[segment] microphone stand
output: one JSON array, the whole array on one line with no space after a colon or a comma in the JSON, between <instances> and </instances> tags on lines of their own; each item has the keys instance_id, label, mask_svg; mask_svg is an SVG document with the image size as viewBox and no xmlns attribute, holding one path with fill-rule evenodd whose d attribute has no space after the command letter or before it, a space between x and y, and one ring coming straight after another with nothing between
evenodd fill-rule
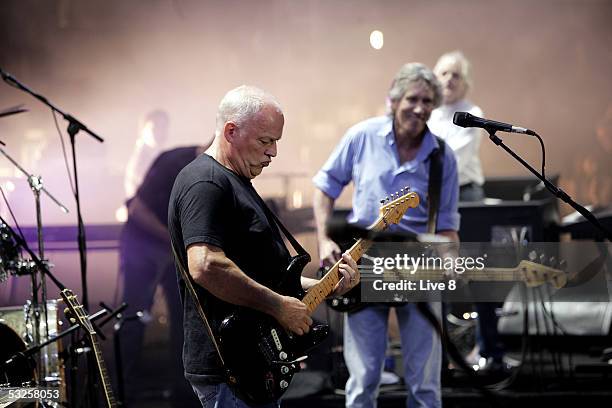
<instances>
[{"instance_id":1,"label":"microphone stand","mask_svg":"<svg viewBox=\"0 0 612 408\"><path fill-rule=\"evenodd\" d=\"M573 200L569 195L549 181L541 174L532 167L512 150L503 143L503 140L497 137L495 129L485 128L492 142L501 147L509 154L519 162L540 180L541 180L549 191L559 199L568 204L582 215L593 225L603 233L609 241L612 241L612 232L608 231L591 212Z\"/></svg>"},{"instance_id":2,"label":"microphone stand","mask_svg":"<svg viewBox=\"0 0 612 408\"><path fill-rule=\"evenodd\" d=\"M89 309L89 302L87 286L87 276L86 247L85 230L81 212L77 166L75 148L75 138L77 133L82 130L100 142L104 141L101 137L89 129L81 122L69 114L64 112L55 106L45 97L31 90L12 76L0 68L0 75L6 83L29 94L40 101L51 109L54 113L56 112L62 116L68 123L67 131L70 136L72 152L73 165L75 184L75 196L77 212L78 242L81 274L82 296L82 302L85 309Z\"/></svg>"}]
</instances>

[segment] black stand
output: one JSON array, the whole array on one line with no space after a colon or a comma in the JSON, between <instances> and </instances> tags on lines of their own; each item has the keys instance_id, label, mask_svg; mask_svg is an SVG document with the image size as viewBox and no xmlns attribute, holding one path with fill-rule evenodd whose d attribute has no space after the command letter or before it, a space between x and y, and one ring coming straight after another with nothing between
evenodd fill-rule
<instances>
[{"instance_id":1,"label":"black stand","mask_svg":"<svg viewBox=\"0 0 612 408\"><path fill-rule=\"evenodd\" d=\"M81 271L82 297L82 302L85 309L88 310L89 306L87 284L85 234L84 227L80 209L80 202L77 172L75 148L75 136L81 130L87 133L100 142L105 141L92 131L87 128L84 124L69 114L64 112L56 107L43 96L31 90L12 76L0 68L0 75L6 83L29 94L40 101L51 109L54 113L56 112L69 122L68 126L68 130L71 140L75 186L75 198L77 207L78 241Z\"/></svg>"},{"instance_id":2,"label":"black stand","mask_svg":"<svg viewBox=\"0 0 612 408\"><path fill-rule=\"evenodd\" d=\"M486 129L489 134L490 139L497 145L502 147L505 151L518 161L540 180L541 180L549 191L564 202L568 204L582 215L592 224L601 231L608 240L612 241L612 232L608 231L591 212L573 200L569 195L549 181L544 176L538 172L512 150L504 144L502 140L495 134L495 130L491 129Z\"/></svg>"},{"instance_id":3,"label":"black stand","mask_svg":"<svg viewBox=\"0 0 612 408\"><path fill-rule=\"evenodd\" d=\"M87 273L86 244L84 223L82 217L81 209L77 166L75 142L76 142L76 135L80 129L79 125L75 122L70 122L68 126L68 132L70 136L75 186L75 197L77 213L77 224L78 232L77 236L79 253L82 289L82 302L87 311L89 307L88 302L87 277Z\"/></svg>"}]
</instances>

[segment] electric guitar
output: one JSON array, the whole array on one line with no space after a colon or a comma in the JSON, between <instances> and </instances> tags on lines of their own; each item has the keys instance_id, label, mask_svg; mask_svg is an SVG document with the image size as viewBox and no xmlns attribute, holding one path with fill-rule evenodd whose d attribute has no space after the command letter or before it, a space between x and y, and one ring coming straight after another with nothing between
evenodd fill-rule
<instances>
[{"instance_id":1,"label":"electric guitar","mask_svg":"<svg viewBox=\"0 0 612 408\"><path fill-rule=\"evenodd\" d=\"M287 389L294 374L300 370L300 362L306 359L308 351L322 342L329 330L328 326L323 324L314 325L307 334L299 336L285 330L271 316L248 309L241 309L222 321L219 332L220 347L230 385L240 397L248 401L260 404L278 400ZM306 293L302 291L300 280L303 269L310 260L309 254L294 256L277 292L300 299L305 303L310 314L331 294L342 276L339 272L340 260ZM417 207L419 203L418 195L412 191L404 194L402 189L402 195L397 194L386 200L380 208L380 217L368 228L375 231L384 230L388 225L398 223L408 209ZM356 262L370 247L371 241L360 239L347 251Z\"/></svg>"},{"instance_id":2,"label":"electric guitar","mask_svg":"<svg viewBox=\"0 0 612 408\"><path fill-rule=\"evenodd\" d=\"M516 267L490 267L482 269L471 269L457 275L456 279L465 282L524 282L527 287L536 287L549 282L557 289L564 287L568 281L568 274L563 271L538 263L522 259ZM433 282L444 281L447 277L447 271L443 269L428 268L419 268L413 273L406 271L394 269L386 271L385 275L375 275L378 277L397 280L401 279L410 281L429 280ZM330 299L328 303L331 308L339 312L355 312L366 306L360 299L361 290L358 285L344 295ZM369 278L373 277L372 267L361 265L360 270L363 276Z\"/></svg>"},{"instance_id":3,"label":"electric guitar","mask_svg":"<svg viewBox=\"0 0 612 408\"><path fill-rule=\"evenodd\" d=\"M112 391L111 384L105 364L102 355L101 349L98 341L96 332L86 314L83 307L79 302L77 297L70 289L63 289L60 294L79 325L86 331L90 340L92 348L94 352L99 375L104 395L104 399L108 408L113 408L118 407Z\"/></svg>"},{"instance_id":4,"label":"electric guitar","mask_svg":"<svg viewBox=\"0 0 612 408\"><path fill-rule=\"evenodd\" d=\"M469 269L462 273L457 275L454 279L461 280L467 282L471 281L488 282L504 282L523 281L527 287L536 287L549 282L557 289L564 287L567 283L567 274L563 271L541 264L526 260L521 260L517 266L512 268L494 267L479 269ZM395 269L389 271L390 275L393 275L393 279L416 280L444 281L447 277L447 271L443 269L433 268L419 268L413 273L405 271L399 271Z\"/></svg>"}]
</instances>

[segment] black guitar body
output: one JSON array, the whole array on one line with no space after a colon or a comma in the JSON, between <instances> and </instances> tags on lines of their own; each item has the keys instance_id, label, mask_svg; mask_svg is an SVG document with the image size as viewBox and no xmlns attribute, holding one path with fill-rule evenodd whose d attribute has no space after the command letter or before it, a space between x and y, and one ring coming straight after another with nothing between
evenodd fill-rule
<instances>
[{"instance_id":1,"label":"black guitar body","mask_svg":"<svg viewBox=\"0 0 612 408\"><path fill-rule=\"evenodd\" d=\"M271 316L248 309L242 309L229 316L222 322L219 332L220 344L226 368L233 381L231 385L237 394L246 401L261 404L278 400L287 389L294 374L300 370L300 362L306 358L307 351L322 342L329 332L329 326L322 324L312 326L308 334L299 336L289 333ZM301 274L305 265L311 260L307 254L294 257L289 265L286 276L277 291L282 294L302 299L304 295L300 281Z\"/></svg>"},{"instance_id":2,"label":"black guitar body","mask_svg":"<svg viewBox=\"0 0 612 408\"><path fill-rule=\"evenodd\" d=\"M356 312L362 309L367 305L361 302L361 284L358 284L353 288L343 295L330 298L326 299L326 302L330 308L338 312L343 313L345 312L350 313Z\"/></svg>"}]
</instances>

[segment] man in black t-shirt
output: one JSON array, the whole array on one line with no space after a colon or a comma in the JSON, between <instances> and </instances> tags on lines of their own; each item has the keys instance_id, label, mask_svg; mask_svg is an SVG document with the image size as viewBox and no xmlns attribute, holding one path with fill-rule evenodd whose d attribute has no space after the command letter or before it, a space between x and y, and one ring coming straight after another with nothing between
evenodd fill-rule
<instances>
[{"instance_id":1,"label":"man in black t-shirt","mask_svg":"<svg viewBox=\"0 0 612 408\"><path fill-rule=\"evenodd\" d=\"M228 92L222 100L218 108L215 138L210 148L181 171L175 182L170 200L168 221L172 245L177 257L178 267L187 270L196 283L195 288L215 337L221 322L237 305L251 308L272 316L286 329L298 335L308 332L312 322L305 304L295 298L278 294L269 288L278 283L288 264L290 256L276 225L266 214L259 197L251 184L251 179L259 175L277 153L277 143L281 137L284 119L280 106L272 96L255 87L241 86ZM246 406L224 382L220 362L212 342L182 279L179 283L184 313L184 338L183 359L186 377L191 383L203 406ZM336 293L343 293L357 283L357 266L350 256L344 253L340 270L344 278L335 289ZM307 289L313 286L318 280L302 277L302 286Z\"/></svg>"},{"instance_id":2,"label":"man in black t-shirt","mask_svg":"<svg viewBox=\"0 0 612 408\"><path fill-rule=\"evenodd\" d=\"M165 151L156 158L146 174L134 197L126 203L128 210L128 219L122 230L119 249L120 254L120 274L123 285L123 299L128 305L128 315L141 311L145 314L141 319L126 322L123 326L121 335L122 355L127 398L134 398L136 383L145 383L147 379L141 379L138 375L138 365L148 313L153 305L155 291L160 285L163 290L168 310L170 333L170 356L168 369L173 380L169 385L172 389L174 405L184 407L189 399L183 397L189 389L182 377L182 363L177 356L182 346L182 309L176 284L176 276L172 257L166 220L168 216L168 203L173 183L180 170L205 150L204 146L188 146ZM156 366L161 371L163 367Z\"/></svg>"}]
</instances>

